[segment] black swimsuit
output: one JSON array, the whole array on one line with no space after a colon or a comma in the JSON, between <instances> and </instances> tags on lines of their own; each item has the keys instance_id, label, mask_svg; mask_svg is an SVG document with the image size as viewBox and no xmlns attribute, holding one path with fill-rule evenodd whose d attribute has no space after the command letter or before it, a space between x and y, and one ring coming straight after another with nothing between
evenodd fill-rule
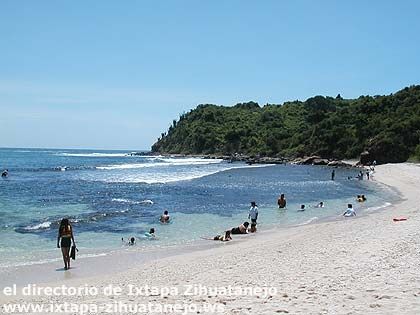
<instances>
[{"instance_id":1,"label":"black swimsuit","mask_svg":"<svg viewBox=\"0 0 420 315\"><path fill-rule=\"evenodd\" d=\"M69 237L61 237L61 247L68 248L71 246L71 238Z\"/></svg>"}]
</instances>

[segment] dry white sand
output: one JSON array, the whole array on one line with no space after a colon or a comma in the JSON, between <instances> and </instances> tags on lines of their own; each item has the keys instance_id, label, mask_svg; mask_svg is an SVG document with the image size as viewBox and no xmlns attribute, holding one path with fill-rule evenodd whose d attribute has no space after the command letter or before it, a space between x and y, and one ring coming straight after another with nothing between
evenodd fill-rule
<instances>
[{"instance_id":1,"label":"dry white sand","mask_svg":"<svg viewBox=\"0 0 420 315\"><path fill-rule=\"evenodd\" d=\"M249 236L226 243L221 243L217 248L164 258L144 263L122 273L105 274L101 277L76 279L49 284L53 286L61 285L74 286L85 284L102 289L110 284L125 291L121 296L107 296L103 295L66 297L16 297L10 298L0 295L2 301L28 302L48 304L52 302L91 303L98 305L120 302L125 304L170 303L195 303L197 307L209 303L220 303L224 310L220 314L276 314L280 313L305 314L420 314L420 169L418 165L406 163L378 166L374 179L399 190L405 200L383 210L354 218L341 219L335 222L326 222ZM126 295L129 284L137 286L177 287L179 295L161 296L130 296ZM232 296L223 295L223 287L231 286L247 287L274 287L278 290L277 294ZM183 296L187 285L201 285L207 288L222 287L218 294L199 294L191 296ZM407 221L393 222L393 217L407 217ZM211 314L201 309L200 314Z\"/></svg>"}]
</instances>

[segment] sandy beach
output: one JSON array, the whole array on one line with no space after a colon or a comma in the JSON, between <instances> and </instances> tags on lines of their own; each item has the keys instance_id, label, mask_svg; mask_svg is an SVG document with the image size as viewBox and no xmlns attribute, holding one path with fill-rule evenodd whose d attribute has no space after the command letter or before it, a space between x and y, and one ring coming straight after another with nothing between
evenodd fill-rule
<instances>
[{"instance_id":1,"label":"sandy beach","mask_svg":"<svg viewBox=\"0 0 420 315\"><path fill-rule=\"evenodd\" d=\"M68 303L104 306L120 305L122 310L131 305L169 305L182 304L177 313L184 314L420 314L420 187L420 166L415 164L404 163L377 166L374 180L397 189L403 198L400 203L353 218L341 218L336 221L318 223L235 238L232 242L220 243L209 249L180 254L174 253L168 256L136 263L131 260L130 268L122 272L104 268L104 274L91 277L85 274L79 277L71 277L72 270L60 273L61 279L42 285L52 287L64 286L91 288L93 292L66 296L49 296L44 291L42 295L24 296L18 287L16 295L6 296L2 281L1 303L31 303L41 305ZM74 263L76 270L83 268L83 259ZM108 308L99 313L124 313ZM406 217L407 221L393 222L395 217ZM36 273L51 272L44 267L39 267ZM139 311L135 313L153 314L151 310ZM94 314L93 308L85 314ZM59 308L51 313L61 313ZM217 307L213 311L206 307ZM157 290L150 290L152 286Z\"/></svg>"}]
</instances>

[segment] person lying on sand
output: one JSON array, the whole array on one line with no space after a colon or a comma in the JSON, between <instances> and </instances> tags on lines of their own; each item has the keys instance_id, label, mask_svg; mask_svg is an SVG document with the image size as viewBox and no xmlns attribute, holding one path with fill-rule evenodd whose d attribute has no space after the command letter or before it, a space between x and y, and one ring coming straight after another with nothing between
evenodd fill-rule
<instances>
[{"instance_id":1,"label":"person lying on sand","mask_svg":"<svg viewBox=\"0 0 420 315\"><path fill-rule=\"evenodd\" d=\"M216 240L224 242L232 240L231 233L232 232L228 230L227 232L226 230L224 235L217 235L212 239L216 241L218 241Z\"/></svg>"},{"instance_id":2,"label":"person lying on sand","mask_svg":"<svg viewBox=\"0 0 420 315\"><path fill-rule=\"evenodd\" d=\"M231 229L231 234L247 234L248 232L248 230L249 222L244 222L244 223L237 227Z\"/></svg>"},{"instance_id":3,"label":"person lying on sand","mask_svg":"<svg viewBox=\"0 0 420 315\"><path fill-rule=\"evenodd\" d=\"M169 223L170 219L170 217L167 210L166 209L162 215L161 214L160 221L162 223Z\"/></svg>"}]
</instances>

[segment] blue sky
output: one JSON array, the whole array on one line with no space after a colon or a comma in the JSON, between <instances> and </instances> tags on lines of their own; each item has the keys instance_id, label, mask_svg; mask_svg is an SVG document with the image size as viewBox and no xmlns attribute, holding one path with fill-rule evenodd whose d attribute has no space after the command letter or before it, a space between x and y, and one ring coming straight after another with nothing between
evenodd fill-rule
<instances>
[{"instance_id":1,"label":"blue sky","mask_svg":"<svg viewBox=\"0 0 420 315\"><path fill-rule=\"evenodd\" d=\"M227 105L253 100L261 104L308 98L315 95L341 95L349 99L361 95L389 94L409 85L420 83L420 18L420 1L267 1L76 1L0 1L0 147L102 148L107 149L147 149L178 115L203 102Z\"/></svg>"}]
</instances>

